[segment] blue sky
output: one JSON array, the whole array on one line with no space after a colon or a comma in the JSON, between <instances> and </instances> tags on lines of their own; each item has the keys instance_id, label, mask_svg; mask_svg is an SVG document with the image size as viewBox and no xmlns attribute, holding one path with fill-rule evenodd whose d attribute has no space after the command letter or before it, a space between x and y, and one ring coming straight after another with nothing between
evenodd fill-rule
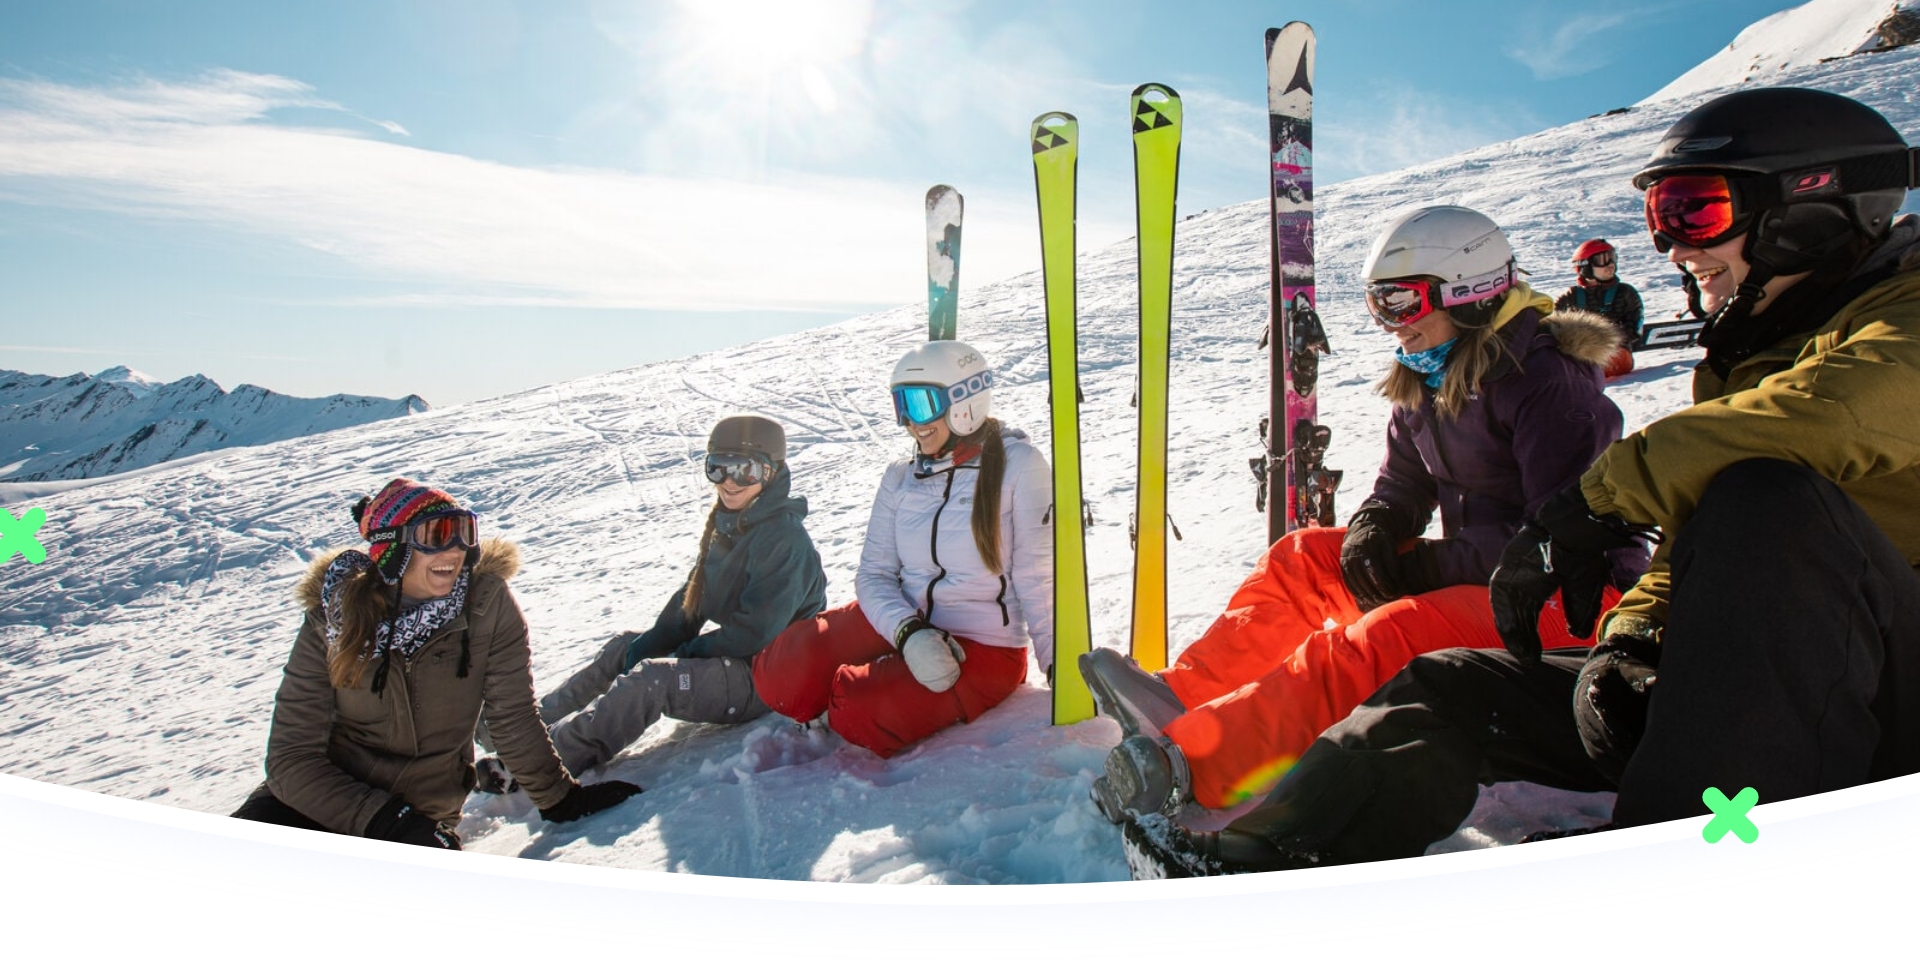
<instances>
[{"instance_id":1,"label":"blue sky","mask_svg":"<svg viewBox=\"0 0 1920 966\"><path fill-rule=\"evenodd\" d=\"M15 0L0 6L0 368L59 374L126 364L164 380L202 371L230 389L243 381L298 395L419 393L436 406L482 398L814 326L925 298L920 197L931 183L953 183L968 197L961 290L1039 266L1026 127L1042 111L1067 110L1081 118L1080 238L1086 249L1132 234L1127 92L1146 80L1177 87L1187 106L1179 203L1183 214L1265 196L1263 29L1304 18L1318 30L1316 176L1325 183L1390 170L1632 104L1719 49L1752 21L1795 4L1778 0L1623 3L1469 2L1209 3L796 0L573 2L88 3Z\"/></svg>"}]
</instances>

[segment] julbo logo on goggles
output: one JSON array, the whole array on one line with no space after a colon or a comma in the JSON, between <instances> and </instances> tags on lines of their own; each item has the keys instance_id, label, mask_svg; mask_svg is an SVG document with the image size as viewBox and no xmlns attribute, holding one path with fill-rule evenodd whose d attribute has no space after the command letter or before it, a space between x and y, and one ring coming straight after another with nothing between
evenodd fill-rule
<instances>
[{"instance_id":1,"label":"julbo logo on goggles","mask_svg":"<svg viewBox=\"0 0 1920 966\"><path fill-rule=\"evenodd\" d=\"M444 512L409 521L404 527L378 529L367 535L370 544L399 540L414 548L427 553L436 553L455 547L470 549L477 546L477 521L472 512L462 510Z\"/></svg>"},{"instance_id":2,"label":"julbo logo on goggles","mask_svg":"<svg viewBox=\"0 0 1920 966\"><path fill-rule=\"evenodd\" d=\"M1391 331L1419 321L1439 309L1480 301L1505 291L1513 285L1513 264L1509 264L1482 275L1451 282L1429 279L1404 279L1370 282L1365 289L1366 306L1377 324Z\"/></svg>"},{"instance_id":3,"label":"julbo logo on goggles","mask_svg":"<svg viewBox=\"0 0 1920 966\"><path fill-rule=\"evenodd\" d=\"M947 387L927 385L900 385L891 390L897 420L900 425L923 425L941 418L955 405L979 393L993 388L993 377L990 369L972 376L962 383Z\"/></svg>"},{"instance_id":4,"label":"julbo logo on goggles","mask_svg":"<svg viewBox=\"0 0 1920 966\"><path fill-rule=\"evenodd\" d=\"M738 486L749 486L767 481L772 475L772 467L760 458L742 454L715 453L708 455L705 466L706 477L716 485L730 479Z\"/></svg>"}]
</instances>

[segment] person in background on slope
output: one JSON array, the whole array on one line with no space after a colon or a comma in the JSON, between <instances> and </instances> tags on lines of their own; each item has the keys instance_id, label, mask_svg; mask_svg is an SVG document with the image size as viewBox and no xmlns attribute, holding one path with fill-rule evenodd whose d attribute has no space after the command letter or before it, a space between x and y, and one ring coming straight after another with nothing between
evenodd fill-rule
<instances>
[{"instance_id":1,"label":"person in background on slope","mask_svg":"<svg viewBox=\"0 0 1920 966\"><path fill-rule=\"evenodd\" d=\"M1576 249L1571 262L1577 274L1577 282L1555 300L1556 310L1574 309L1597 312L1621 330L1623 345L1604 365L1604 376L1609 381L1631 372L1633 368L1632 349L1637 346L1643 317L1642 303L1636 289L1617 278L1617 251L1604 239L1590 239Z\"/></svg>"},{"instance_id":2,"label":"person in background on slope","mask_svg":"<svg viewBox=\"0 0 1920 966\"><path fill-rule=\"evenodd\" d=\"M1091 790L1102 813L1117 823L1130 811L1175 813L1190 800L1217 810L1266 792L1322 730L1337 721L1417 654L1449 647L1499 647L1486 585L1500 552L1529 516L1621 435L1622 415L1603 391L1599 366L1621 345L1619 334L1605 318L1576 310L1554 312L1548 299L1516 280L1514 255L1502 231L1483 213L1444 205L1400 215L1375 241L1365 265L1367 307L1378 325L1400 343L1379 390L1394 404L1386 432L1387 451L1370 495L1343 528L1302 528L1275 543L1208 631L1159 674L1148 674L1116 651L1097 648L1081 659L1098 710L1120 722L1125 736ZM1645 569L1646 551L1638 546L1615 550L1609 563L1610 582L1623 590ZM1421 538L1437 509L1442 527L1438 539ZM1578 644L1545 622L1558 644Z\"/></svg>"},{"instance_id":3,"label":"person in background on slope","mask_svg":"<svg viewBox=\"0 0 1920 966\"><path fill-rule=\"evenodd\" d=\"M1708 355L1696 369L1693 406L1655 421L1606 450L1576 484L1548 501L1503 552L1491 589L1505 651L1449 651L1420 658L1321 738L1267 800L1217 834L1141 824L1126 831L1135 874L1184 876L1417 856L1467 818L1481 784L1519 779L1578 791L1616 790L1613 824L1640 825L1706 815L1703 789L1755 789L1764 803L1920 772L1920 421L1920 218L1895 218L1910 188L1920 187L1920 156L1877 111L1841 95L1796 88L1752 88L1717 97L1679 119L1637 176L1654 245L1686 274ZM1574 633L1595 625L1608 572L1603 555L1652 527L1665 537L1646 574L1605 616L1595 649L1557 649L1535 635L1548 595L1561 594Z\"/></svg>"},{"instance_id":4,"label":"person in background on slope","mask_svg":"<svg viewBox=\"0 0 1920 966\"><path fill-rule=\"evenodd\" d=\"M576 775L609 762L663 716L700 723L731 724L758 718L769 710L754 690L751 660L789 624L816 616L825 606L825 577L820 557L803 523L808 508L805 498L792 496L785 432L777 422L760 416L738 415L721 419L709 433L703 472L716 491L691 573L670 596L650 630L614 635L593 661L539 701L539 712L567 768ZM479 763L482 790L501 794L515 787L504 763L489 757Z\"/></svg>"},{"instance_id":5,"label":"person in background on slope","mask_svg":"<svg viewBox=\"0 0 1920 966\"><path fill-rule=\"evenodd\" d=\"M1029 637L1040 667L1051 676L1053 653L1053 549L1050 469L1024 434L991 417L992 370L980 352L958 341L931 341L908 352L894 368L891 384L896 418L914 440L914 454L888 466L873 505L857 574L857 600L790 627L754 660L754 684L768 706L801 722L819 719L846 740L886 757L957 722L972 721L1007 698L1027 677Z\"/></svg>"},{"instance_id":6,"label":"person in background on slope","mask_svg":"<svg viewBox=\"0 0 1920 966\"><path fill-rule=\"evenodd\" d=\"M454 826L474 782L473 749L476 723L484 717L498 738L502 755L521 775L543 818L564 823L616 805L641 789L623 781L580 786L560 762L534 710L527 625L507 584L520 562L515 545L498 539L478 540L476 517L443 492L400 477L353 506L353 517L369 549L334 551L316 559L296 591L306 615L276 697L267 749L266 779L232 817L425 846L459 849Z\"/></svg>"}]
</instances>

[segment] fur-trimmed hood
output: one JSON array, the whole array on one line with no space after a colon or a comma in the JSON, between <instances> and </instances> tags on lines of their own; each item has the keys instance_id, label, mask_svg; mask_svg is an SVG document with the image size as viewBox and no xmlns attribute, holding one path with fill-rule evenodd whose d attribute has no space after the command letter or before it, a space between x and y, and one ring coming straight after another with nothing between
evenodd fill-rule
<instances>
[{"instance_id":1,"label":"fur-trimmed hood","mask_svg":"<svg viewBox=\"0 0 1920 966\"><path fill-rule=\"evenodd\" d=\"M520 566L520 554L516 544L499 537L485 537L481 541L479 558L473 568L474 577L496 577L503 582L509 581L517 572ZM304 611L320 607L322 582L327 569L338 556L350 549L365 549L360 547L342 547L330 550L315 558L297 586L294 597Z\"/></svg>"},{"instance_id":2,"label":"fur-trimmed hood","mask_svg":"<svg viewBox=\"0 0 1920 966\"><path fill-rule=\"evenodd\" d=\"M1576 360L1604 367L1610 358L1624 343L1624 338L1619 329L1606 317L1593 311L1574 308L1555 309L1543 322L1543 328L1553 337L1560 352Z\"/></svg>"}]
</instances>

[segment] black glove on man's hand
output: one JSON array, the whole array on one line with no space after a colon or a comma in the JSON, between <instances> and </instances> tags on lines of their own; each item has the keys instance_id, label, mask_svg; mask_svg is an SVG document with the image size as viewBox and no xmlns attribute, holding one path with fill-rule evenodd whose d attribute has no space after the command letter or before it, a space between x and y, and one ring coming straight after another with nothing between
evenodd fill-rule
<instances>
[{"instance_id":1,"label":"black glove on man's hand","mask_svg":"<svg viewBox=\"0 0 1920 966\"><path fill-rule=\"evenodd\" d=\"M457 835L395 795L377 812L364 831L364 837L380 840L420 846L459 850L460 843Z\"/></svg>"},{"instance_id":2,"label":"black glove on man's hand","mask_svg":"<svg viewBox=\"0 0 1920 966\"><path fill-rule=\"evenodd\" d=\"M1656 675L1660 646L1638 637L1615 635L1596 645L1578 676L1574 700L1576 720L1581 739L1597 769L1616 783L1644 732L1646 716Z\"/></svg>"},{"instance_id":3,"label":"black glove on man's hand","mask_svg":"<svg viewBox=\"0 0 1920 966\"><path fill-rule=\"evenodd\" d=\"M1633 525L1617 517L1598 518L1589 510L1577 483L1548 500L1507 545L1490 580L1490 596L1496 627L1508 651L1528 665L1537 663L1543 647L1538 632L1539 613L1556 591L1560 591L1568 630L1575 638L1589 638L1599 617L1602 594L1612 574L1606 551L1632 546L1637 539L1653 537L1653 528Z\"/></svg>"},{"instance_id":4,"label":"black glove on man's hand","mask_svg":"<svg viewBox=\"0 0 1920 966\"><path fill-rule=\"evenodd\" d=\"M1363 612L1370 611L1403 595L1398 543L1411 533L1403 533L1408 527L1399 512L1382 503L1362 504L1349 521L1340 554L1340 564L1344 582Z\"/></svg>"},{"instance_id":5,"label":"black glove on man's hand","mask_svg":"<svg viewBox=\"0 0 1920 966\"><path fill-rule=\"evenodd\" d=\"M540 810L541 817L549 822L562 823L576 820L622 803L628 798L643 791L640 786L625 781L609 781L594 784L577 786L559 803Z\"/></svg>"}]
</instances>

